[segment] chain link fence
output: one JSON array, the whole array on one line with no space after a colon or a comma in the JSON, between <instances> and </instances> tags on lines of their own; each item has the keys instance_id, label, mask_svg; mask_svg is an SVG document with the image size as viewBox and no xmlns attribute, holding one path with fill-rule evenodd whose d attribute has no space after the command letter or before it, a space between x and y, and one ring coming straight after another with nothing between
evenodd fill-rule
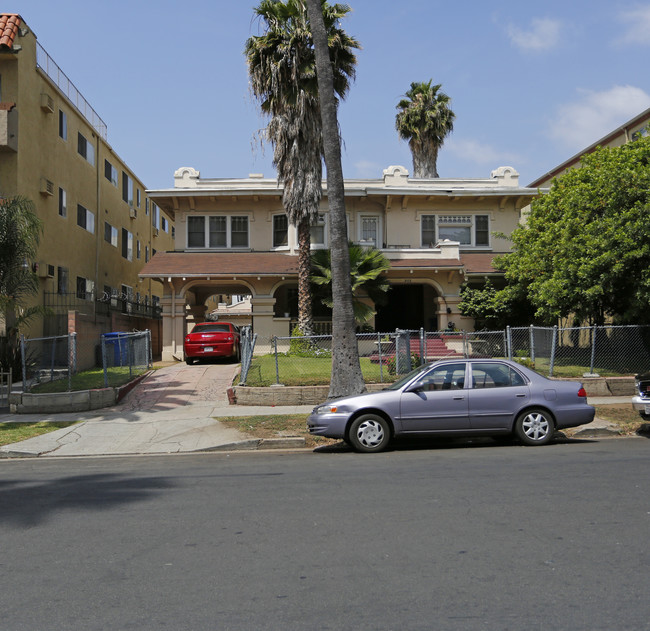
<instances>
[{"instance_id":1,"label":"chain link fence","mask_svg":"<svg viewBox=\"0 0 650 631\"><path fill-rule=\"evenodd\" d=\"M37 338L20 337L22 392L62 392L120 385L149 369L152 365L151 332L146 330L127 333L119 332L102 334L99 338L95 337L81 338L75 332L66 335Z\"/></svg>"},{"instance_id":2,"label":"chain link fence","mask_svg":"<svg viewBox=\"0 0 650 631\"><path fill-rule=\"evenodd\" d=\"M480 332L451 331L399 330L392 332L358 333L357 340L362 372L366 383L389 383L419 365L445 358L508 358L529 366L544 375L552 377L580 377L585 375L622 376L648 371L650 367L650 326L617 326L565 328L532 326ZM289 385L313 385L330 383L332 356L332 335L316 335L266 338L254 336L252 343L245 343L242 336L242 369L240 383L252 386Z\"/></svg>"}]
</instances>

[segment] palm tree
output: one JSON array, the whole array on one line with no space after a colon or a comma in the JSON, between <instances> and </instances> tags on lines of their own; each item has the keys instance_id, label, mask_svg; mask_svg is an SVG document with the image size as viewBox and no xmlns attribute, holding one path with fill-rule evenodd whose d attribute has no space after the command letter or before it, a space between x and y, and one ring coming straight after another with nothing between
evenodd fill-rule
<instances>
[{"instance_id":1,"label":"palm tree","mask_svg":"<svg viewBox=\"0 0 650 631\"><path fill-rule=\"evenodd\" d=\"M450 108L451 97L440 91L441 84L432 85L432 79L427 82L413 82L402 100L397 104L396 127L401 139L408 140L410 149L412 154L414 177L423 178L435 178L439 177L437 170L437 160L439 149L443 145L445 137L452 132L455 115Z\"/></svg>"},{"instance_id":2,"label":"palm tree","mask_svg":"<svg viewBox=\"0 0 650 631\"><path fill-rule=\"evenodd\" d=\"M331 45L328 51L328 23L322 0L306 0L314 39L318 87L321 105L324 156L327 168L328 203L330 211L333 309L332 320L332 371L328 398L334 398L364 392L366 388L361 370L355 328L351 282L345 205L344 182L341 161L341 152L337 111L335 63L331 63Z\"/></svg>"},{"instance_id":3,"label":"palm tree","mask_svg":"<svg viewBox=\"0 0 650 631\"><path fill-rule=\"evenodd\" d=\"M273 147L273 162L278 172L278 179L284 184L283 205L290 223L298 228L299 253L298 260L299 328L304 335L312 334L312 314L309 282L310 270L310 226L317 219L322 193L322 129L313 43L304 0L262 0L254 12L264 23L264 34L247 39L245 50L252 91L260 103L262 112L271 118L265 132ZM355 74L356 57L352 51L360 45L337 26L339 21L351 8L340 4L330 5L324 1L323 6L329 43L329 51L334 73L334 89L340 98L344 97Z\"/></svg>"},{"instance_id":4,"label":"palm tree","mask_svg":"<svg viewBox=\"0 0 650 631\"><path fill-rule=\"evenodd\" d=\"M25 325L35 317L46 313L42 306L28 306L29 298L38 292L38 280L32 269L32 261L36 258L40 237L42 233L42 223L35 211L33 203L25 197L18 196L0 199L0 318L4 319L6 331L6 339L0 348L0 368L18 370L18 336L20 327Z\"/></svg>"},{"instance_id":5,"label":"palm tree","mask_svg":"<svg viewBox=\"0 0 650 631\"><path fill-rule=\"evenodd\" d=\"M390 262L379 250L349 243L350 274L353 297L353 308L356 325L361 325L366 323L376 312L375 308L360 299L359 294L364 294L372 300L375 306L386 304L390 285L383 274L390 268ZM311 281L322 291L321 302L329 308L333 308L332 277L332 259L330 250L319 250L311 257L312 269Z\"/></svg>"}]
</instances>

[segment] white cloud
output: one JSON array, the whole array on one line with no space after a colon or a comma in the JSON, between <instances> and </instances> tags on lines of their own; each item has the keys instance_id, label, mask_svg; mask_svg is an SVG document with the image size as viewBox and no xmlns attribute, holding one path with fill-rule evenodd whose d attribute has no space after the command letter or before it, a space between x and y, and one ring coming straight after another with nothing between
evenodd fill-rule
<instances>
[{"instance_id":1,"label":"white cloud","mask_svg":"<svg viewBox=\"0 0 650 631\"><path fill-rule=\"evenodd\" d=\"M522 156L508 152L499 151L488 145L474 140L466 140L455 138L451 138L446 141L441 151L446 151L466 161L481 165L488 165L494 167L509 164L519 164L525 161Z\"/></svg>"},{"instance_id":2,"label":"white cloud","mask_svg":"<svg viewBox=\"0 0 650 631\"><path fill-rule=\"evenodd\" d=\"M566 147L577 151L592 144L650 106L650 95L643 90L633 86L616 86L603 92L584 91L581 99L575 102L566 104L557 108L555 117L550 124L549 134Z\"/></svg>"},{"instance_id":3,"label":"white cloud","mask_svg":"<svg viewBox=\"0 0 650 631\"><path fill-rule=\"evenodd\" d=\"M622 43L631 44L650 45L650 5L648 5L621 12L619 16L620 21L627 25L627 29L623 35L618 41Z\"/></svg>"},{"instance_id":4,"label":"white cloud","mask_svg":"<svg viewBox=\"0 0 650 631\"><path fill-rule=\"evenodd\" d=\"M508 34L512 43L521 50L537 52L554 48L559 42L560 33L562 26L560 21L547 18L534 18L531 22L531 27L529 31L511 24L508 27Z\"/></svg>"}]
</instances>

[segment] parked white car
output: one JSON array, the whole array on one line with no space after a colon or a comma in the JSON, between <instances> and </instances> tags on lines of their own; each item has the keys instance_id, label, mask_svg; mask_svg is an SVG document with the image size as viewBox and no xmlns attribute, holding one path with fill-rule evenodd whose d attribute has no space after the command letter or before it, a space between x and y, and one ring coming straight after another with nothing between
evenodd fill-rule
<instances>
[{"instance_id":1,"label":"parked white car","mask_svg":"<svg viewBox=\"0 0 650 631\"><path fill-rule=\"evenodd\" d=\"M633 397L632 402L634 409L640 413L641 417L645 420L650 420L650 373L643 374L635 375L635 387L637 394Z\"/></svg>"}]
</instances>

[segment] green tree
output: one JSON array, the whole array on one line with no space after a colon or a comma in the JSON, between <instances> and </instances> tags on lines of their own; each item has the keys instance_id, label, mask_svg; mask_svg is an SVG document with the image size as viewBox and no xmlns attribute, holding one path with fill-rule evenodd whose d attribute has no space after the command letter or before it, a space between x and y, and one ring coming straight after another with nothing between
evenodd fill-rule
<instances>
[{"instance_id":1,"label":"green tree","mask_svg":"<svg viewBox=\"0 0 650 631\"><path fill-rule=\"evenodd\" d=\"M353 309L356 325L363 325L375 315L376 309L362 300L360 296L364 295L371 299L375 305L382 305L387 303L387 293L391 287L383 274L390 269L390 262L379 250L349 243L350 275L353 298ZM321 294L320 299L325 306L332 308L334 303L332 291L332 262L330 250L319 250L312 255L312 282L317 288L313 295Z\"/></svg>"},{"instance_id":2,"label":"green tree","mask_svg":"<svg viewBox=\"0 0 650 631\"><path fill-rule=\"evenodd\" d=\"M343 174L341 162L341 150L337 115L336 82L336 61L332 60L328 34L326 4L320 0L306 0L313 33L317 71L318 89L321 105L324 156L327 168L328 203L330 210L333 306L332 325L332 371L328 397L332 398L364 392L366 388L361 370L355 328L352 291L350 279L350 269Z\"/></svg>"},{"instance_id":3,"label":"green tree","mask_svg":"<svg viewBox=\"0 0 650 631\"><path fill-rule=\"evenodd\" d=\"M299 251L298 260L298 282L299 326L304 335L312 333L312 311L309 281L310 271L310 226L317 219L322 192L322 165L323 151L322 128L313 41L304 0L263 0L254 10L263 23L264 34L247 39L245 50L252 91L259 101L262 112L270 118L266 134L274 149L273 163L284 186L283 204L290 223L298 228ZM338 26L340 21L351 9L345 5L322 3L334 80L334 90L340 98L344 97L355 74L356 58L353 51L360 46Z\"/></svg>"},{"instance_id":4,"label":"green tree","mask_svg":"<svg viewBox=\"0 0 650 631\"><path fill-rule=\"evenodd\" d=\"M440 90L442 84L432 85L432 79L427 82L413 82L401 101L397 104L396 128L401 139L407 140L412 154L414 177L421 178L438 178L437 161L439 150L447 136L452 132L455 115L450 106L451 98Z\"/></svg>"},{"instance_id":5,"label":"green tree","mask_svg":"<svg viewBox=\"0 0 650 631\"><path fill-rule=\"evenodd\" d=\"M18 341L19 330L36 317L44 314L43 306L28 306L29 299L38 292L38 279L32 269L32 262L36 258L40 237L42 233L42 223L36 214L33 203L25 197L17 196L0 199L0 317L4 318L6 330L6 340L0 350L0 364L5 370L11 367L15 370L19 368Z\"/></svg>"},{"instance_id":6,"label":"green tree","mask_svg":"<svg viewBox=\"0 0 650 631\"><path fill-rule=\"evenodd\" d=\"M580 167L570 170L554 180L548 194L534 201L526 221L511 234L513 251L496 260L496 264L504 271L509 284L507 291L522 291L536 308L536 316L546 321L572 316L583 322L602 325L608 317L622 323L650 322L650 162L650 137L646 136L617 148L600 148L582 158Z\"/></svg>"}]
</instances>

